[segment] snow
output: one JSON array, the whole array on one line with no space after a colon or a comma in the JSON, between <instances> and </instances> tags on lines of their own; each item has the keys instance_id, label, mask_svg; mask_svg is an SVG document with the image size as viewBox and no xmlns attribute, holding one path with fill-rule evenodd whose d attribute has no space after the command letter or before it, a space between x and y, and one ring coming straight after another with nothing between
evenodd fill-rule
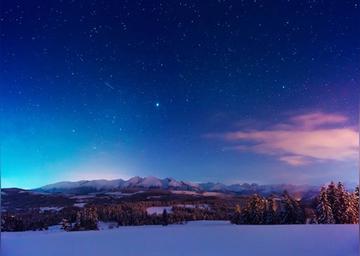
<instances>
[{"instance_id":1,"label":"snow","mask_svg":"<svg viewBox=\"0 0 360 256\"><path fill-rule=\"evenodd\" d=\"M128 193L123 193L118 191L116 192L108 192L104 194L115 197L120 198L124 196L133 195Z\"/></svg>"},{"instance_id":2,"label":"snow","mask_svg":"<svg viewBox=\"0 0 360 256\"><path fill-rule=\"evenodd\" d=\"M198 193L193 191L175 190L177 191L173 190L175 191L171 191L171 193L176 194L193 195L198 195Z\"/></svg>"},{"instance_id":3,"label":"snow","mask_svg":"<svg viewBox=\"0 0 360 256\"><path fill-rule=\"evenodd\" d=\"M124 187L130 187L135 185L142 181L142 178L138 176L134 176L136 177L133 177L128 180L124 183Z\"/></svg>"},{"instance_id":4,"label":"snow","mask_svg":"<svg viewBox=\"0 0 360 256\"><path fill-rule=\"evenodd\" d=\"M191 187L193 187L199 189L201 188L199 184L197 183L186 181L187 182L184 181L183 183L188 186Z\"/></svg>"},{"instance_id":5,"label":"snow","mask_svg":"<svg viewBox=\"0 0 360 256\"><path fill-rule=\"evenodd\" d=\"M94 198L96 196L94 195L79 195L70 197L72 199L76 199L81 200Z\"/></svg>"},{"instance_id":6,"label":"snow","mask_svg":"<svg viewBox=\"0 0 360 256\"><path fill-rule=\"evenodd\" d=\"M40 212L48 211L52 211L57 212L63 209L63 207L41 207L39 208Z\"/></svg>"},{"instance_id":7,"label":"snow","mask_svg":"<svg viewBox=\"0 0 360 256\"><path fill-rule=\"evenodd\" d=\"M216 197L222 197L226 196L226 194L218 192L205 192L201 195L211 197L213 196Z\"/></svg>"},{"instance_id":8,"label":"snow","mask_svg":"<svg viewBox=\"0 0 360 256\"><path fill-rule=\"evenodd\" d=\"M144 191L136 191L138 192L131 193L115 192L108 192L104 194L114 197L119 198L121 198L126 196L130 196L141 193L144 193Z\"/></svg>"},{"instance_id":9,"label":"snow","mask_svg":"<svg viewBox=\"0 0 360 256\"><path fill-rule=\"evenodd\" d=\"M196 205L190 204L178 204L174 206L185 208L192 209L198 208L201 209L210 209L209 205L205 204Z\"/></svg>"},{"instance_id":10,"label":"snow","mask_svg":"<svg viewBox=\"0 0 360 256\"><path fill-rule=\"evenodd\" d=\"M87 203L75 203L74 206L75 207L83 208L86 204Z\"/></svg>"},{"instance_id":11,"label":"snow","mask_svg":"<svg viewBox=\"0 0 360 256\"><path fill-rule=\"evenodd\" d=\"M101 179L103 180L96 180L88 181L85 186L92 187L96 188L97 190L106 189L112 189L120 187L124 182L122 179L111 180L107 180Z\"/></svg>"},{"instance_id":12,"label":"snow","mask_svg":"<svg viewBox=\"0 0 360 256\"><path fill-rule=\"evenodd\" d=\"M52 184L50 184L42 187L40 188L44 190L59 189L68 189L80 187L82 184L88 182L83 180L82 181L72 182L65 181L63 182L59 182Z\"/></svg>"},{"instance_id":13,"label":"snow","mask_svg":"<svg viewBox=\"0 0 360 256\"><path fill-rule=\"evenodd\" d=\"M106 222L100 221L98 224L98 229L101 230L107 230L115 228L118 226L117 222Z\"/></svg>"},{"instance_id":14,"label":"snow","mask_svg":"<svg viewBox=\"0 0 360 256\"><path fill-rule=\"evenodd\" d=\"M167 212L168 213L172 213L172 206L160 206L158 207L150 207L146 209L147 214L152 215L152 214L161 215L165 209Z\"/></svg>"},{"instance_id":15,"label":"snow","mask_svg":"<svg viewBox=\"0 0 360 256\"><path fill-rule=\"evenodd\" d=\"M116 188L120 186L125 182L121 179L109 180L101 179L99 180L90 180L92 181L84 180L74 182L68 181L51 184L41 187L42 190L50 190L57 189L55 190L67 189L71 189L85 187L91 187L97 189L95 190L108 189L112 189Z\"/></svg>"},{"instance_id":16,"label":"snow","mask_svg":"<svg viewBox=\"0 0 360 256\"><path fill-rule=\"evenodd\" d=\"M162 183L161 180L155 177L151 176L147 177L146 177L137 185L139 186L147 188L154 187L160 187L158 188L162 187Z\"/></svg>"},{"instance_id":17,"label":"snow","mask_svg":"<svg viewBox=\"0 0 360 256\"><path fill-rule=\"evenodd\" d=\"M273 192L279 193L286 190L291 194L297 194L301 195L309 193L313 195L318 195L319 189L317 186L281 184L269 185L247 184L249 183L227 185L219 182L215 183L211 182L203 183L180 181L170 178L161 179L153 176L145 177L144 178L136 176L126 180L121 179L109 180L102 179L100 180L84 180L71 182L71 181L60 182L44 186L38 189L41 192L61 192L63 193L70 192L74 193L78 188L80 191L85 188L103 192L106 191L110 192L116 190L135 188L143 188L147 189L154 188L158 188L170 190L172 189L190 191L196 191L215 192L219 191L228 192L233 192L269 194ZM217 196L222 194L213 194ZM28 191L20 192L21 193L25 193Z\"/></svg>"},{"instance_id":18,"label":"snow","mask_svg":"<svg viewBox=\"0 0 360 256\"><path fill-rule=\"evenodd\" d=\"M208 182L209 183L204 183L200 184L203 189L207 191L226 191L228 187L224 184L220 183L216 183Z\"/></svg>"},{"instance_id":19,"label":"snow","mask_svg":"<svg viewBox=\"0 0 360 256\"><path fill-rule=\"evenodd\" d=\"M88 199L95 198L95 195L83 195L79 196L74 196L70 198L75 199L76 199L76 203L73 204L74 208L75 207L83 208L87 203Z\"/></svg>"},{"instance_id":20,"label":"snow","mask_svg":"<svg viewBox=\"0 0 360 256\"><path fill-rule=\"evenodd\" d=\"M168 186L171 187L175 187L173 188L177 187L181 187L182 183L181 185L181 182L176 181L175 179L169 178L169 181Z\"/></svg>"},{"instance_id":21,"label":"snow","mask_svg":"<svg viewBox=\"0 0 360 256\"><path fill-rule=\"evenodd\" d=\"M210 197L226 197L227 195L223 193L219 192L204 192L200 194L198 192L192 191L176 190L172 191L171 192L171 193L176 194L191 195L195 196L196 195L200 195Z\"/></svg>"},{"instance_id":22,"label":"snow","mask_svg":"<svg viewBox=\"0 0 360 256\"><path fill-rule=\"evenodd\" d=\"M107 230L79 232L51 232L47 231L8 233L1 233L2 244L1 255L6 256L49 255L53 256L74 255L83 255L92 256L99 255L116 256L120 254L124 256L131 255L145 255L149 256L168 255L178 256L183 255L195 256L240 255L254 256L261 255L283 255L302 256L306 255L347 256L358 255L359 247L358 225L309 225L241 226L233 225L223 221L202 221L198 222L190 222L184 225L154 226L123 227Z\"/></svg>"},{"instance_id":23,"label":"snow","mask_svg":"<svg viewBox=\"0 0 360 256\"><path fill-rule=\"evenodd\" d=\"M62 230L62 225L52 225L54 226L49 226L47 231L45 232L64 232L63 228Z\"/></svg>"}]
</instances>

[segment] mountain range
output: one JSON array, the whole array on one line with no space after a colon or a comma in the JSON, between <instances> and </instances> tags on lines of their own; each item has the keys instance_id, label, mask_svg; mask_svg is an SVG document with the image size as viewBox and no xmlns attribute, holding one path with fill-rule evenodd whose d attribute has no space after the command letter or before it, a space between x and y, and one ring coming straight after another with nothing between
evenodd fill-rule
<instances>
[{"instance_id":1,"label":"mountain range","mask_svg":"<svg viewBox=\"0 0 360 256\"><path fill-rule=\"evenodd\" d=\"M238 184L226 185L222 183L215 183L211 182L203 183L199 183L180 181L170 178L161 179L153 176L143 177L136 176L126 180L121 179L109 180L102 179L98 180L84 180L72 182L68 181L51 184L33 190L35 191L49 193L84 194L98 192L110 192L128 190L155 190L153 189L172 191L189 191L201 193L204 192L210 192L233 193L247 195L256 193L264 195L276 194L281 193L286 190L288 193L302 197L304 196L308 197L319 192L319 186L305 185L278 184L272 185L260 185L255 183L251 184L246 183Z\"/></svg>"}]
</instances>

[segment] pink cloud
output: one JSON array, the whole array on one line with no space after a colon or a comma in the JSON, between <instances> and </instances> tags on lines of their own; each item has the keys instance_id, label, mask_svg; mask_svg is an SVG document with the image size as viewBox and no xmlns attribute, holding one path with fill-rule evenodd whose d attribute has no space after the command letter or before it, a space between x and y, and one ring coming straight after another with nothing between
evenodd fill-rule
<instances>
[{"instance_id":1,"label":"pink cloud","mask_svg":"<svg viewBox=\"0 0 360 256\"><path fill-rule=\"evenodd\" d=\"M346 122L348 118L342 115L336 114L328 114L320 112L313 112L315 113L310 113L296 116L291 118L291 120L293 123L308 129L315 128L324 125L342 124Z\"/></svg>"},{"instance_id":2,"label":"pink cloud","mask_svg":"<svg viewBox=\"0 0 360 256\"><path fill-rule=\"evenodd\" d=\"M213 134L209 137L217 137L236 145L231 147L236 150L247 151L276 156L279 160L294 166L309 164L315 161L345 161L357 159L359 146L359 133L353 128L344 126L347 119L345 116L334 114L326 114L317 112L291 117L287 123L278 124L270 129L260 130L242 131L228 132L220 134ZM325 126L331 125L330 128Z\"/></svg>"},{"instance_id":3,"label":"pink cloud","mask_svg":"<svg viewBox=\"0 0 360 256\"><path fill-rule=\"evenodd\" d=\"M294 155L292 156L283 156L278 159L280 160L294 166L298 166L308 164L309 162L305 157L301 156Z\"/></svg>"}]
</instances>

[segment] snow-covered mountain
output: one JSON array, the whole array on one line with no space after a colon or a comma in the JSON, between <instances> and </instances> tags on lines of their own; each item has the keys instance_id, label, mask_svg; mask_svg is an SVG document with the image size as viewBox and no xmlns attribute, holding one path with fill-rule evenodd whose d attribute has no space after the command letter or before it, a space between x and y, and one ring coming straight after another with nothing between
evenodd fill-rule
<instances>
[{"instance_id":1,"label":"snow-covered mountain","mask_svg":"<svg viewBox=\"0 0 360 256\"><path fill-rule=\"evenodd\" d=\"M150 190L148 189L176 190L202 192L217 192L242 194L247 195L257 193L264 195L269 195L273 193L281 193L285 190L292 194L302 196L310 196L317 193L320 187L307 185L291 185L287 184L269 185L247 184L249 183L227 185L220 183L214 183L210 182L204 183L197 183L181 181L178 181L172 178L167 178L161 179L153 176L143 177L136 176L126 180L121 179L111 180L85 180L73 182L60 182L44 186L35 190L37 191L51 193L73 193L77 194L81 193L104 192L119 191L127 189Z\"/></svg>"},{"instance_id":2,"label":"snow-covered mountain","mask_svg":"<svg viewBox=\"0 0 360 256\"><path fill-rule=\"evenodd\" d=\"M120 189L124 186L125 182L125 181L121 179L111 180L106 180L102 179L100 180L84 180L73 182L69 181L61 182L56 183L47 185L37 189L35 190L46 192L70 192L68 193L77 192L81 192L104 191L108 191Z\"/></svg>"},{"instance_id":3,"label":"snow-covered mountain","mask_svg":"<svg viewBox=\"0 0 360 256\"><path fill-rule=\"evenodd\" d=\"M142 178L144 177L135 176L127 180L118 179L114 180L91 180L89 181L85 180L73 182L60 182L44 186L36 189L38 191L54 193L63 193L61 192L70 193L91 192L106 191L113 191L125 189L153 189L176 190L180 190L199 191L203 189L197 184L188 182L178 181L172 178L159 179L159 178L151 176Z\"/></svg>"}]
</instances>

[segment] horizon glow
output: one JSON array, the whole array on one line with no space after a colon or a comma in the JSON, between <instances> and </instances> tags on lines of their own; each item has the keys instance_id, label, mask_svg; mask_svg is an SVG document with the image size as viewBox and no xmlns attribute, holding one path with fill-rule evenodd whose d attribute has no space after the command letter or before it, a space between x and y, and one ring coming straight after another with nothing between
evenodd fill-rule
<instances>
[{"instance_id":1,"label":"horizon glow","mask_svg":"<svg viewBox=\"0 0 360 256\"><path fill-rule=\"evenodd\" d=\"M95 2L89 5L56 3L48 4L19 3L15 1L4 1L1 13L3 18L0 81L1 88L0 123L1 147L1 187L36 188L47 184L65 180L129 178L135 176L173 177L178 180L206 182L277 184L281 183L302 184L323 184L333 180L348 183L358 183L358 130L360 37L358 7L350 3L292 3L220 1L182 6L168 2L159 7L155 2L120 3L111 0L108 5Z\"/></svg>"}]
</instances>

